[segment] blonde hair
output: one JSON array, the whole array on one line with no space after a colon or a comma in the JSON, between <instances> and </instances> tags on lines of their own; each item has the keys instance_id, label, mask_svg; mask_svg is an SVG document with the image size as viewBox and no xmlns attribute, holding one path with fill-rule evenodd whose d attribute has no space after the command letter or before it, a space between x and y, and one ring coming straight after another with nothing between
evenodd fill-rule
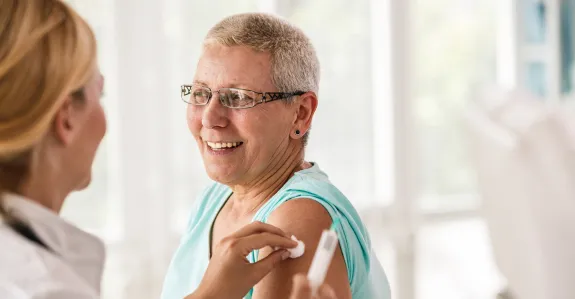
<instances>
[{"instance_id":1,"label":"blonde hair","mask_svg":"<svg viewBox=\"0 0 575 299\"><path fill-rule=\"evenodd\" d=\"M92 76L95 69L97 48L94 34L87 22L65 3L59 0L1 0L0 5L0 190L10 190L15 192L28 170L32 151L43 138L49 129L55 114L67 97L82 98L84 86Z\"/></svg>"},{"instance_id":2,"label":"blonde hair","mask_svg":"<svg viewBox=\"0 0 575 299\"><path fill-rule=\"evenodd\" d=\"M271 81L280 92L311 91L318 93L320 76L320 65L314 48L311 42L302 30L283 19L273 15L262 13L245 13L228 16L212 27L205 38L204 44L209 45L213 43L226 46L246 46L256 51L263 52L269 52L271 56ZM305 146L308 136L308 132L302 140Z\"/></svg>"}]
</instances>

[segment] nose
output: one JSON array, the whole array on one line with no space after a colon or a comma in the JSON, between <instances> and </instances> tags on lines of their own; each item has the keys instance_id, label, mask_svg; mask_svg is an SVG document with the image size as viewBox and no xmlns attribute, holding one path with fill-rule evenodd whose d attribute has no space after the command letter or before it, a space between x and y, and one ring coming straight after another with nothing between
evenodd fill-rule
<instances>
[{"instance_id":1,"label":"nose","mask_svg":"<svg viewBox=\"0 0 575 299\"><path fill-rule=\"evenodd\" d=\"M219 93L214 92L210 100L204 107L202 117L202 126L206 128L227 127L229 120L227 114L229 109L225 107L221 104L219 97Z\"/></svg>"}]
</instances>

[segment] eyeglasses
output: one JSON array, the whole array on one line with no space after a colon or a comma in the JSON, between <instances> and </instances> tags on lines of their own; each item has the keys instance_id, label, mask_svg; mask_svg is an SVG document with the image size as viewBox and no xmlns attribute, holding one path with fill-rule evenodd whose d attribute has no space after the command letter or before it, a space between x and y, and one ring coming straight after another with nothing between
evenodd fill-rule
<instances>
[{"instance_id":1,"label":"eyeglasses","mask_svg":"<svg viewBox=\"0 0 575 299\"><path fill-rule=\"evenodd\" d=\"M223 88L216 91L213 91L208 87L201 85L181 85L181 97L184 102L199 106L207 105L215 92L219 93L219 99L221 104L226 107L234 109L242 109L251 108L259 104L288 98L295 96L303 95L305 92L301 91L284 93L286 92L258 92L250 90L234 88Z\"/></svg>"}]
</instances>

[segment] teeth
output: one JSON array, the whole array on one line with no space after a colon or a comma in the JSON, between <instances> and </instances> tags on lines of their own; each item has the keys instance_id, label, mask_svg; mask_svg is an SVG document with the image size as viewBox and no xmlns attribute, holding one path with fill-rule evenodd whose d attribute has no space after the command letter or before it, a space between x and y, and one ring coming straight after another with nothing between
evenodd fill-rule
<instances>
[{"instance_id":1,"label":"teeth","mask_svg":"<svg viewBox=\"0 0 575 299\"><path fill-rule=\"evenodd\" d=\"M207 142L208 146L214 149L231 148L235 147L241 144L241 142L222 142L224 143L216 142L217 143L211 142Z\"/></svg>"}]
</instances>

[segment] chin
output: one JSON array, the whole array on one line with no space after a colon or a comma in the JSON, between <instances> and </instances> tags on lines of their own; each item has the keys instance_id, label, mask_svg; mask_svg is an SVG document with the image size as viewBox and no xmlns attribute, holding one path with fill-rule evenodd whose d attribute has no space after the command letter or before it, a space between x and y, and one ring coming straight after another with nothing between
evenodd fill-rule
<instances>
[{"instance_id":1,"label":"chin","mask_svg":"<svg viewBox=\"0 0 575 299\"><path fill-rule=\"evenodd\" d=\"M208 170L207 173L208 177L212 180L219 183L227 185L228 184L230 180L227 177L227 176L220 174L222 173L216 172L212 172Z\"/></svg>"},{"instance_id":2,"label":"chin","mask_svg":"<svg viewBox=\"0 0 575 299\"><path fill-rule=\"evenodd\" d=\"M225 185L229 185L231 183L235 181L233 172L228 169L223 169L220 167L213 165L205 165L205 169L207 174L210 179L217 182Z\"/></svg>"},{"instance_id":3,"label":"chin","mask_svg":"<svg viewBox=\"0 0 575 299\"><path fill-rule=\"evenodd\" d=\"M77 186L76 191L80 191L85 189L90 185L92 178L91 180L91 175L87 175L84 180L80 181L80 182Z\"/></svg>"}]
</instances>

